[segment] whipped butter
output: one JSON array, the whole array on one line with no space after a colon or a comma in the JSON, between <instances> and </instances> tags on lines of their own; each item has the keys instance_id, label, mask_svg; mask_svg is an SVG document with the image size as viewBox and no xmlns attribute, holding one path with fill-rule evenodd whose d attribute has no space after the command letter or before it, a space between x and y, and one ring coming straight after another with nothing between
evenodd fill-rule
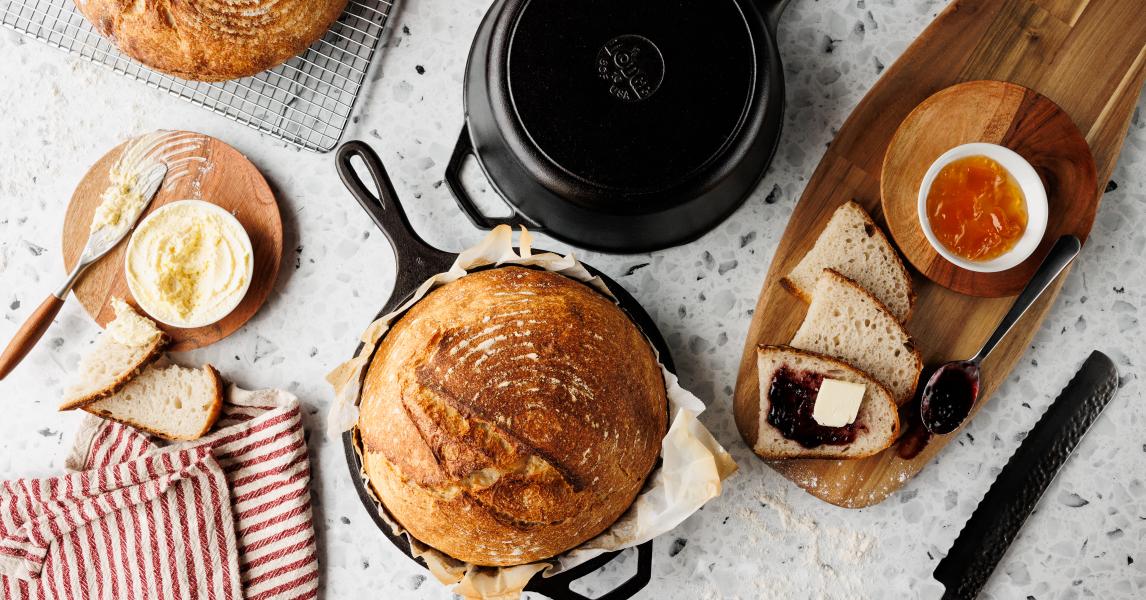
<instances>
[{"instance_id":1,"label":"whipped butter","mask_svg":"<svg viewBox=\"0 0 1146 600\"><path fill-rule=\"evenodd\" d=\"M101 195L101 201L94 214L89 233L94 234L102 230L115 234L132 225L144 206L145 199L138 188L137 183L138 176L133 172L125 172L117 168L109 172L110 185Z\"/></svg>"},{"instance_id":2,"label":"whipped butter","mask_svg":"<svg viewBox=\"0 0 1146 600\"><path fill-rule=\"evenodd\" d=\"M250 239L241 225L232 215L216 205L201 201L189 200L165 205L147 217L135 231L128 246L125 269L129 286L136 300L145 311L158 320L177 327L198 327L214 323L227 315L239 304L249 287L253 269Z\"/></svg>"}]
</instances>

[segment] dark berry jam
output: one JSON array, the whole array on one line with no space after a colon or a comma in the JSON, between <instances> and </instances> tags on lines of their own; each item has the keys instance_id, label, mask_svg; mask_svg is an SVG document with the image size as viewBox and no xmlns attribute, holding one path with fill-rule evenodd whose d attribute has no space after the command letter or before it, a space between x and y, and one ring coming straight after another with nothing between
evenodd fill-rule
<instances>
[{"instance_id":1,"label":"dark berry jam","mask_svg":"<svg viewBox=\"0 0 1146 600\"><path fill-rule=\"evenodd\" d=\"M784 437L810 449L823 445L844 445L852 443L863 426L855 423L839 427L830 427L822 426L813 419L815 400L823 380L823 376L813 372L797 372L782 366L773 376L769 392L769 400L770 406L767 418L768 423L779 430Z\"/></svg>"},{"instance_id":2,"label":"dark berry jam","mask_svg":"<svg viewBox=\"0 0 1146 600\"><path fill-rule=\"evenodd\" d=\"M901 412L901 429L902 433L898 444L898 456L905 460L910 460L919 455L929 442L932 434L922 425L918 416L912 417L908 415L918 414L919 410ZM917 408L917 403L910 405Z\"/></svg>"},{"instance_id":3,"label":"dark berry jam","mask_svg":"<svg viewBox=\"0 0 1146 600\"><path fill-rule=\"evenodd\" d=\"M927 429L934 433L943 434L953 431L967 418L979 392L979 380L977 366L973 363L949 363L940 368L929 381L922 396L922 418Z\"/></svg>"}]
</instances>

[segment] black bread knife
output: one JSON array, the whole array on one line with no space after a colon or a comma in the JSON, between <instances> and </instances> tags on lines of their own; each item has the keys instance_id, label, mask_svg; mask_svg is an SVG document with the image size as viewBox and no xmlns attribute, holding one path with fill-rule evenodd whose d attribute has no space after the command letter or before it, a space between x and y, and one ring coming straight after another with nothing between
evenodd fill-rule
<instances>
[{"instance_id":1,"label":"black bread knife","mask_svg":"<svg viewBox=\"0 0 1146 600\"><path fill-rule=\"evenodd\" d=\"M1043 415L1000 473L965 525L946 556L937 565L933 576L947 588L942 600L972 600L976 598L1046 489L1081 439L1118 390L1118 373L1111 359L1096 350L1088 358L1078 372Z\"/></svg>"}]
</instances>

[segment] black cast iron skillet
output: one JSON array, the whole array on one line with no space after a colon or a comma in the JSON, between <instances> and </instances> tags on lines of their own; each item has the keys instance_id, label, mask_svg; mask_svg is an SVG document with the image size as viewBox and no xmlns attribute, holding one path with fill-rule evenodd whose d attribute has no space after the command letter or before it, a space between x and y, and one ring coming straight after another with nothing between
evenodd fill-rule
<instances>
[{"instance_id":1,"label":"black cast iron skillet","mask_svg":"<svg viewBox=\"0 0 1146 600\"><path fill-rule=\"evenodd\" d=\"M465 123L445 174L445 180L463 211L477 227L489 229L500 224L524 225L576 246L605 252L628 253L649 251L693 241L725 219L754 191L778 148L785 104L783 69L776 41L777 21L789 0L579 0L496 0L477 30L469 55L464 82ZM461 184L461 168L471 154L496 192L513 208L510 217L490 217L483 213Z\"/></svg>"},{"instance_id":2,"label":"black cast iron skillet","mask_svg":"<svg viewBox=\"0 0 1146 600\"><path fill-rule=\"evenodd\" d=\"M341 179L354 197L367 212L389 241L394 252L397 274L394 290L377 317L390 313L411 297L419 285L434 274L447 271L459 255L433 248L417 235L398 201L392 184L377 154L363 141L350 141L340 147L336 155L336 166ZM360 475L362 467L356 430L343 433L344 451L352 480L362 502L380 530L402 552L424 566L422 559L414 559L407 538L393 534L380 515L381 505L370 496ZM551 577L535 576L525 589L558 600L590 600L570 589L571 583L599 569L618 556L619 552L601 555L575 568ZM584 265L589 272L601 278L616 297L620 306L658 350L661 362L671 371L675 371L668 347L649 315L625 289L607 276L588 265ZM638 546L638 569L636 574L608 593L598 596L596 600L626 600L646 586L651 578L652 540ZM351 163L355 157L361 159L370 175L379 195L375 194L361 179Z\"/></svg>"}]
</instances>

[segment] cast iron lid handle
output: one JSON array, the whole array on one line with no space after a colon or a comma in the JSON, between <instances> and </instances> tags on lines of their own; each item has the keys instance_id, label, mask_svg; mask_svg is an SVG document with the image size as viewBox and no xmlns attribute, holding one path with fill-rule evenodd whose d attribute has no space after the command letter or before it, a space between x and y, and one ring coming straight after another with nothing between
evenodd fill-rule
<instances>
[{"instance_id":1,"label":"cast iron lid handle","mask_svg":"<svg viewBox=\"0 0 1146 600\"><path fill-rule=\"evenodd\" d=\"M638 555L637 572L631 577L613 589L592 599L573 591L569 585L589 573L594 572L611 560L612 554L603 555L577 568L551 577L535 576L526 587L526 591L540 593L554 600L626 600L633 597L651 581L652 547L652 539L636 547Z\"/></svg>"},{"instance_id":2,"label":"cast iron lid handle","mask_svg":"<svg viewBox=\"0 0 1146 600\"><path fill-rule=\"evenodd\" d=\"M355 140L343 144L338 150L336 156L336 168L343 183L380 229L391 244L395 256L396 276L395 290L412 290L420 283L434 274L447 270L456 255L444 252L429 245L414 231L396 196L392 183L380 159L373 149L364 142ZM368 171L377 190L377 195L364 183L351 163L354 157L360 158Z\"/></svg>"},{"instance_id":3,"label":"cast iron lid handle","mask_svg":"<svg viewBox=\"0 0 1146 600\"><path fill-rule=\"evenodd\" d=\"M499 225L505 224L515 227L524 226L533 231L544 231L544 227L522 214L512 207L513 213L510 217L490 217L485 215L470 196L462 184L461 173L467 157L474 155L474 149L467 124L463 124L462 130L457 143L446 168L445 181L457 203L476 228L483 229L492 229Z\"/></svg>"}]
</instances>

